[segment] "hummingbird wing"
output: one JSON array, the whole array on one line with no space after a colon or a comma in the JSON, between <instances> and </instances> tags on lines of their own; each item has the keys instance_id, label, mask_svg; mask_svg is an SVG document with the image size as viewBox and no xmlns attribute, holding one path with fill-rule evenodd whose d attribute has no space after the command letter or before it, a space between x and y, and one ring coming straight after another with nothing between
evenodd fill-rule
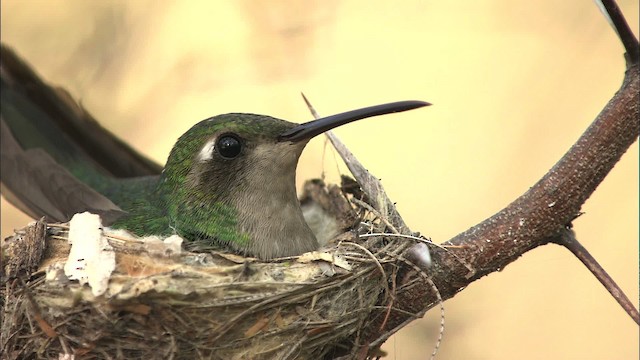
<instances>
[{"instance_id":1,"label":"hummingbird wing","mask_svg":"<svg viewBox=\"0 0 640 360\"><path fill-rule=\"evenodd\" d=\"M125 213L106 197L80 181L42 149L34 149L24 150L18 143L5 122L4 116L0 116L1 127L0 131L1 191L3 196L21 210L30 216L36 218L47 216L49 220L64 222L69 220L75 213L87 211L100 215L105 224L110 224Z\"/></svg>"},{"instance_id":2,"label":"hummingbird wing","mask_svg":"<svg viewBox=\"0 0 640 360\"><path fill-rule=\"evenodd\" d=\"M142 156L97 123L92 116L76 103L65 90L49 86L40 79L37 74L8 47L0 45L1 108L2 132L1 161L1 190L6 199L31 216L37 218L45 215L56 221L67 221L76 212L89 211L101 215L106 225L125 213L109 199L81 180L107 178L128 178L159 174L162 169L160 165Z\"/></svg>"},{"instance_id":3,"label":"hummingbird wing","mask_svg":"<svg viewBox=\"0 0 640 360\"><path fill-rule=\"evenodd\" d=\"M137 152L98 123L85 109L78 105L65 89L51 87L42 81L37 74L8 47L1 43L0 48L0 73L2 80L2 93L12 93L14 97L3 97L2 108L8 103L19 109L27 122L36 125L38 129L42 129L43 121L52 122L58 130L67 135L67 141L73 142L75 152L80 151L105 173L120 178L154 175L161 174L162 166ZM21 145L25 140L22 134L14 133ZM32 110L37 110L49 116L44 117L35 115ZM14 123L11 118L7 119L10 129L14 129ZM21 103L14 103L16 97L21 97ZM55 159L57 154L51 153L50 149L46 149ZM54 144L58 147L65 144Z\"/></svg>"}]
</instances>

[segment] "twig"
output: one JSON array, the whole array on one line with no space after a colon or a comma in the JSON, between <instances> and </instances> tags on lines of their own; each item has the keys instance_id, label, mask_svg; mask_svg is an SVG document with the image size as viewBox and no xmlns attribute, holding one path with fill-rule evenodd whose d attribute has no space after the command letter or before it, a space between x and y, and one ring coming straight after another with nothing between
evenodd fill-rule
<instances>
[{"instance_id":1,"label":"twig","mask_svg":"<svg viewBox=\"0 0 640 360\"><path fill-rule=\"evenodd\" d=\"M370 173L366 169L331 130L324 133L329 139L336 150L338 152L352 174L372 202L373 207L386 217L389 221L401 234L411 234L410 230L398 212L394 204L387 196L382 185L378 179ZM302 92L302 96L309 109L315 118L319 117L317 113L304 94Z\"/></svg>"},{"instance_id":2,"label":"twig","mask_svg":"<svg viewBox=\"0 0 640 360\"><path fill-rule=\"evenodd\" d=\"M385 292L387 296L393 298L393 294L388 286L388 279L385 271L380 262L373 253L366 248L359 244L351 242L344 241L339 244L352 246L357 248L361 250L373 260L380 272L382 277L382 282L385 287Z\"/></svg>"},{"instance_id":3,"label":"twig","mask_svg":"<svg viewBox=\"0 0 640 360\"><path fill-rule=\"evenodd\" d=\"M379 212L370 205L367 203L363 201L356 198L351 199L351 201L356 204L363 207L364 208L369 211L377 218L381 220L390 230L393 234L399 234L398 230Z\"/></svg>"},{"instance_id":4,"label":"twig","mask_svg":"<svg viewBox=\"0 0 640 360\"><path fill-rule=\"evenodd\" d=\"M388 237L395 237L409 239L432 246L433 246L442 250L453 257L463 265L467 268L468 272L467 277L469 278L474 275L476 271L475 271L471 265L459 257L453 252L450 252L447 247L451 247L451 245L442 245L434 243L432 241L418 237L410 235L399 234L385 233L369 233L359 235L360 238L375 237L379 236ZM462 248L459 246L454 246L454 248Z\"/></svg>"},{"instance_id":5,"label":"twig","mask_svg":"<svg viewBox=\"0 0 640 360\"><path fill-rule=\"evenodd\" d=\"M589 253L587 249L582 246L575 236L575 232L571 229L567 228L557 236L553 238L552 242L556 243L563 246L573 253L602 284L607 290L629 315L636 323L640 325L640 315L635 307L617 284L600 265L593 256Z\"/></svg>"},{"instance_id":6,"label":"twig","mask_svg":"<svg viewBox=\"0 0 640 360\"><path fill-rule=\"evenodd\" d=\"M404 264L417 272L417 274L425 280L435 296L440 308L440 330L430 358L432 360L434 359L441 345L443 339L445 327L445 317L444 300L437 286L433 281L432 278L425 273L424 269L414 263L410 260L399 255L399 260ZM393 309L405 313L406 320L401 325L389 330L389 328L384 332L381 331L385 329L379 329L381 335L369 344L370 347L375 347L380 345L386 341L390 336L413 320L418 319L423 317L429 307L425 307L417 314L397 309Z\"/></svg>"},{"instance_id":7,"label":"twig","mask_svg":"<svg viewBox=\"0 0 640 360\"><path fill-rule=\"evenodd\" d=\"M606 17L610 24L617 34L625 49L628 63L627 64L628 68L640 61L640 45L635 37L615 0L596 0L596 3Z\"/></svg>"}]
</instances>

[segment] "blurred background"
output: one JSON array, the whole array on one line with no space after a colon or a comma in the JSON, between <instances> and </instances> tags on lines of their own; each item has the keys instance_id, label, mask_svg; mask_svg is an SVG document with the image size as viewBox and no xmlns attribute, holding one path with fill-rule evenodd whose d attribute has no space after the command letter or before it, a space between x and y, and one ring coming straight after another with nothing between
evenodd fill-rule
<instances>
[{"instance_id":1,"label":"blurred background","mask_svg":"<svg viewBox=\"0 0 640 360\"><path fill-rule=\"evenodd\" d=\"M265 114L300 123L312 119L299 94L303 90L322 116L395 100L418 99L434 103L432 107L351 124L335 131L361 161L380 179L410 226L440 243L494 214L528 189L567 151L619 87L624 71L623 47L592 1L543 2L492 0L474 2L416 1L389 2L353 1L238 1L234 2L178 1L1 1L1 40L15 49L47 82L64 87L107 128L162 164L177 137L198 121L219 113L242 112ZM638 327L579 262L559 246L549 245L531 251L499 273L489 275L446 303L446 333L438 359L638 359ZM637 142L582 208L587 213L574 222L577 236L632 299L638 299L638 146ZM398 333L383 346L391 359L428 359L438 333L439 312L435 310ZM299 165L298 182L326 173L328 180L338 180L338 170L347 171L321 139L316 139L306 150ZM2 200L2 238L31 221ZM638 32L638 1L618 2L637 36Z\"/></svg>"}]
</instances>

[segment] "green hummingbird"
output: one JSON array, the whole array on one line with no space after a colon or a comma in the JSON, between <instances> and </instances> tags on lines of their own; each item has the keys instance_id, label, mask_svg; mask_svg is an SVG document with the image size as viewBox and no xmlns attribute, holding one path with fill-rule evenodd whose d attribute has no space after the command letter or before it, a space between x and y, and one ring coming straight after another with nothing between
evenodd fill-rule
<instances>
[{"instance_id":1,"label":"green hummingbird","mask_svg":"<svg viewBox=\"0 0 640 360\"><path fill-rule=\"evenodd\" d=\"M344 124L369 117L413 109L429 105L421 101L405 101L369 107L298 124L262 115L235 113L215 116L197 123L177 140L160 174L125 178L112 176L98 166L71 141L68 134L61 133L46 113L38 113L38 109L20 107L22 95L12 87L2 71L2 193L12 202L32 216L47 216L58 221L64 221L77 212L89 211L100 214L111 227L125 229L137 235L181 235L190 249L219 248L265 260L301 254L318 249L318 242L304 219L296 194L295 177L298 160L305 146L311 138Z\"/></svg>"}]
</instances>

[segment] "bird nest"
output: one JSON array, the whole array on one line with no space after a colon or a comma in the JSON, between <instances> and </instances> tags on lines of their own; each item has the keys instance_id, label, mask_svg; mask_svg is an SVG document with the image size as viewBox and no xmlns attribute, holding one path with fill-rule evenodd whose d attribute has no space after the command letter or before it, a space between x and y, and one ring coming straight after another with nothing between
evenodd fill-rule
<instances>
[{"instance_id":1,"label":"bird nest","mask_svg":"<svg viewBox=\"0 0 640 360\"><path fill-rule=\"evenodd\" d=\"M396 265L418 240L370 234L384 231L388 226L371 208L337 186L326 187L321 181L307 183L303 202L321 208L336 220L342 232L318 252L266 262L220 252L196 253L184 251L177 243L166 240L133 238L101 228L99 236L107 242L100 250L112 255L113 268L104 275L109 260L100 260L86 266L103 275L99 282L75 280L69 275L70 249L68 224L47 224L42 220L29 225L6 240L3 250L2 327L2 353L8 358L144 358L281 359L362 358L379 355L376 344L372 344L375 334L393 316L392 303L397 294L408 289L395 289Z\"/></svg>"}]
</instances>

